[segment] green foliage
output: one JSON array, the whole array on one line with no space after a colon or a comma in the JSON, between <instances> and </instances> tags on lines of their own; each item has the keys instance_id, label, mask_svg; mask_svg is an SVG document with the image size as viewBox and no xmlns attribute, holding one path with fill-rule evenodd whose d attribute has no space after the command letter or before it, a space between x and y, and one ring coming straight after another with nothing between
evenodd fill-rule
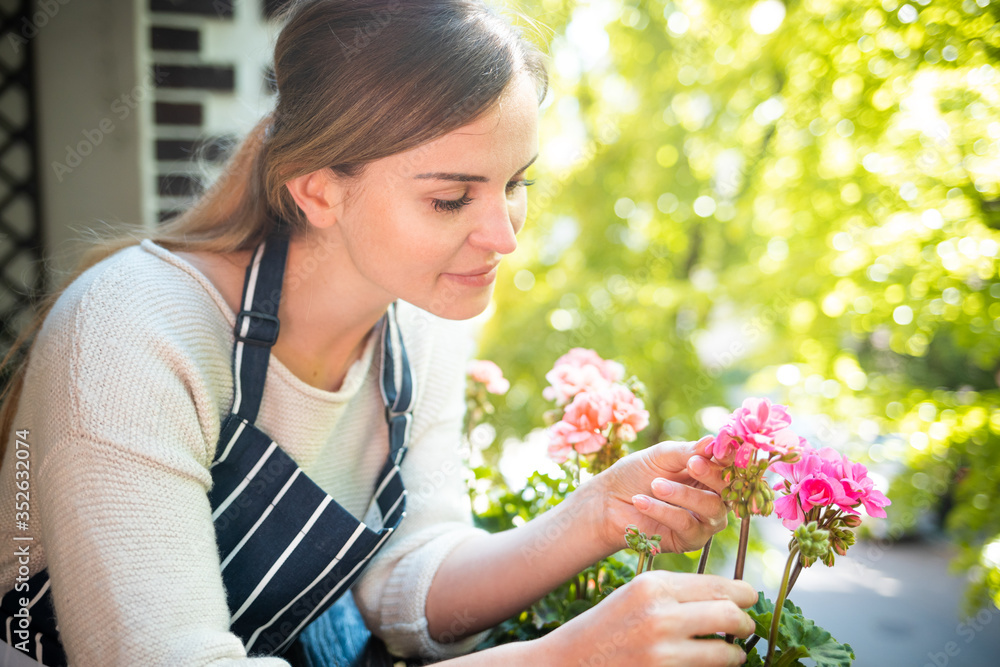
<instances>
[{"instance_id":1,"label":"green foliage","mask_svg":"<svg viewBox=\"0 0 1000 667\"><path fill-rule=\"evenodd\" d=\"M543 376L556 356L579 344L642 372L652 421L642 440L693 439L706 431L704 407L736 405L743 395L771 395L802 415L829 415L815 422L814 445L835 444L887 473L902 470L890 490L889 529L893 537L916 529L922 518L939 516L963 551L956 564L975 573L971 602L1000 599L1000 534L1000 397L996 377L1000 355L1000 282L996 273L1000 231L1000 73L1000 7L961 0L901 3L896 0L804 0L786 3L787 15L771 35L752 30L754 1L534 0L521 5L526 14L551 27L551 91L542 116L541 151L520 251L509 259L496 291L497 313L485 328L482 356L498 361L513 384L499 423L501 439L541 424Z\"/></svg>"},{"instance_id":2,"label":"green foliage","mask_svg":"<svg viewBox=\"0 0 1000 667\"><path fill-rule=\"evenodd\" d=\"M524 641L541 637L594 606L634 576L635 564L619 558L621 554L608 558L585 570L577 577L567 582L525 611L495 627L476 650L481 650L495 645L518 641Z\"/></svg>"},{"instance_id":3,"label":"green foliage","mask_svg":"<svg viewBox=\"0 0 1000 667\"><path fill-rule=\"evenodd\" d=\"M496 471L496 467L484 466L474 469L475 478L490 480L489 490L485 493L488 500L485 511L477 512L474 517L477 526L494 533L516 527L518 523L515 519L526 522L559 504L572 487L568 479L556 479L542 473L536 472L529 477L527 485L522 490L511 490Z\"/></svg>"},{"instance_id":4,"label":"green foliage","mask_svg":"<svg viewBox=\"0 0 1000 667\"><path fill-rule=\"evenodd\" d=\"M777 646L772 664L776 667L802 666L800 658L808 658L814 662L817 667L850 667L855 657L850 645L837 642L830 634L802 615L801 609L786 599L783 605L779 622ZM774 604L760 592L758 602L747 612L756 623L755 635L767 638L774 612ZM762 664L755 646L748 655L747 665ZM745 648L745 642L739 641Z\"/></svg>"}]
</instances>

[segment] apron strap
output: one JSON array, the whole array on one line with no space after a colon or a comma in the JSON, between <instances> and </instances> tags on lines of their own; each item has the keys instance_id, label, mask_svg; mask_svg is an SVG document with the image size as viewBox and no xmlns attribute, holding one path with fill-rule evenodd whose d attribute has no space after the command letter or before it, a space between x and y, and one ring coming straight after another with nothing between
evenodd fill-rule
<instances>
[{"instance_id":1,"label":"apron strap","mask_svg":"<svg viewBox=\"0 0 1000 667\"><path fill-rule=\"evenodd\" d=\"M240 311L237 315L234 332L235 338L233 359L234 397L231 411L251 423L255 422L260 407L271 349L278 337L280 325L277 315L285 268L288 245L288 233L279 227L256 250L246 272Z\"/></svg>"},{"instance_id":2,"label":"apron strap","mask_svg":"<svg viewBox=\"0 0 1000 667\"><path fill-rule=\"evenodd\" d=\"M385 408L385 417L389 431L390 460L398 466L405 454L412 418L412 412L414 401L414 386L409 361L398 325L396 304L392 303L384 317L381 338L382 347L381 390Z\"/></svg>"}]
</instances>

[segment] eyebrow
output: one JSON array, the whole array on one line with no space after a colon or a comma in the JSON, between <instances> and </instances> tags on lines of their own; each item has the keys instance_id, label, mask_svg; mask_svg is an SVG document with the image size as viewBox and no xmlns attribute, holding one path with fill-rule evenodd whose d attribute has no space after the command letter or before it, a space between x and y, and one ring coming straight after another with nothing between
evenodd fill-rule
<instances>
[{"instance_id":1,"label":"eyebrow","mask_svg":"<svg viewBox=\"0 0 1000 667\"><path fill-rule=\"evenodd\" d=\"M420 179L429 179L462 182L478 182L485 183L490 182L488 178L484 176L456 173L438 172L419 174L413 178ZM515 173L520 173L528 169L538 158L537 153L529 162Z\"/></svg>"}]
</instances>

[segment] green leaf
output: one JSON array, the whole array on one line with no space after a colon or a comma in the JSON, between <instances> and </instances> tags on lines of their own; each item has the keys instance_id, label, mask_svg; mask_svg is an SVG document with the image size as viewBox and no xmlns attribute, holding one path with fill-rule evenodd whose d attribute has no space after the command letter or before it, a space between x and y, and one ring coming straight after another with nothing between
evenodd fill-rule
<instances>
[{"instance_id":1,"label":"green leaf","mask_svg":"<svg viewBox=\"0 0 1000 667\"><path fill-rule=\"evenodd\" d=\"M747 653L747 659L745 663L744 662L745 667L763 667L763 658L759 655L756 646Z\"/></svg>"},{"instance_id":2,"label":"green leaf","mask_svg":"<svg viewBox=\"0 0 1000 667\"><path fill-rule=\"evenodd\" d=\"M595 602L585 599L571 601L565 608L563 623L570 620L590 609L595 606Z\"/></svg>"},{"instance_id":3,"label":"green leaf","mask_svg":"<svg viewBox=\"0 0 1000 667\"><path fill-rule=\"evenodd\" d=\"M850 645L838 643L829 632L818 626L811 620L804 617L801 609L786 598L779 622L777 644L773 665L784 667L800 665L799 658L807 657L814 661L817 667L849 667L855 657L853 650ZM774 610L773 602L766 598L761 591L757 603L747 611L756 624L755 633L766 640L769 634Z\"/></svg>"}]
</instances>

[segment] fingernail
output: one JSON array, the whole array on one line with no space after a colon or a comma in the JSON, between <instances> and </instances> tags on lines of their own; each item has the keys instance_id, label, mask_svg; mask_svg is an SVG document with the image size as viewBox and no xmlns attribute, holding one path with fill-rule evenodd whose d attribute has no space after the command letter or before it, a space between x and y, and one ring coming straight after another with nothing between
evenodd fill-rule
<instances>
[{"instance_id":1,"label":"fingernail","mask_svg":"<svg viewBox=\"0 0 1000 667\"><path fill-rule=\"evenodd\" d=\"M688 466L691 471L696 474L704 474L708 472L708 466L706 460L698 455L689 459Z\"/></svg>"},{"instance_id":2,"label":"fingernail","mask_svg":"<svg viewBox=\"0 0 1000 667\"><path fill-rule=\"evenodd\" d=\"M657 478L652 482L651 486L654 492L661 496L666 496L671 494L673 490L673 486L668 480L661 478Z\"/></svg>"},{"instance_id":3,"label":"fingernail","mask_svg":"<svg viewBox=\"0 0 1000 667\"><path fill-rule=\"evenodd\" d=\"M635 507L640 510L647 510L651 507L651 502L650 498L644 495L635 495L632 500Z\"/></svg>"}]
</instances>

